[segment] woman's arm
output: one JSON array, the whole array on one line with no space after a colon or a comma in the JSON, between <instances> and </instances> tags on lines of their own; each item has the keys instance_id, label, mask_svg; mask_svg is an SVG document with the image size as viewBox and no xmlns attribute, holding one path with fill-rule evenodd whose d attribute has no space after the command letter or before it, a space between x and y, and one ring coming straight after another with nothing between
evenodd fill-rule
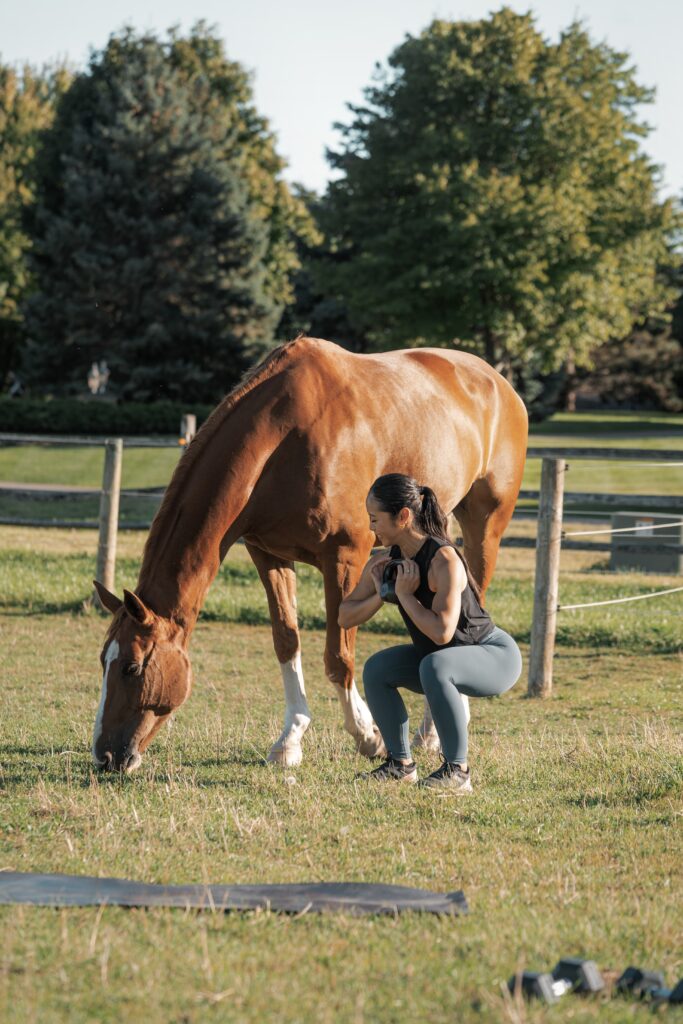
<instances>
[{"instance_id":1,"label":"woman's arm","mask_svg":"<svg viewBox=\"0 0 683 1024\"><path fill-rule=\"evenodd\" d=\"M461 595L467 583L466 573L461 560L453 549L443 546L435 556L430 567L436 590L431 609L425 608L413 594L419 585L419 572L413 582L408 582L400 566L398 570L396 582L396 594L407 614L420 630L436 644L441 645L447 643L454 634L460 616L461 604Z\"/></svg>"},{"instance_id":2,"label":"woman's arm","mask_svg":"<svg viewBox=\"0 0 683 1024\"><path fill-rule=\"evenodd\" d=\"M358 583L352 592L341 602L338 615L338 623L343 629L348 629L368 621L379 609L383 603L379 593L384 566L390 561L390 555L378 554L369 560L364 568Z\"/></svg>"}]
</instances>

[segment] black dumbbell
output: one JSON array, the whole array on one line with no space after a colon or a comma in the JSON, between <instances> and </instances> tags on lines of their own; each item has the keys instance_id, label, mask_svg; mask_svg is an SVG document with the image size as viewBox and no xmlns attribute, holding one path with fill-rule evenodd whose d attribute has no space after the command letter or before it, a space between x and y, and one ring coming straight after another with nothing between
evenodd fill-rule
<instances>
[{"instance_id":1,"label":"black dumbbell","mask_svg":"<svg viewBox=\"0 0 683 1024\"><path fill-rule=\"evenodd\" d=\"M651 998L654 991L664 989L665 985L664 977L660 972L637 968L630 965L617 980L615 987L617 992L628 992L641 999Z\"/></svg>"},{"instance_id":2,"label":"black dumbbell","mask_svg":"<svg viewBox=\"0 0 683 1024\"><path fill-rule=\"evenodd\" d=\"M599 992L605 988L605 981L595 961L576 958L562 958L552 972L553 979L566 981L570 983L572 991L584 993Z\"/></svg>"},{"instance_id":3,"label":"black dumbbell","mask_svg":"<svg viewBox=\"0 0 683 1024\"><path fill-rule=\"evenodd\" d=\"M513 975L508 982L508 989L513 995L519 989L526 998L537 998L546 1003L554 1003L571 989L571 984L565 980L555 980L551 974L539 972L525 971Z\"/></svg>"},{"instance_id":4,"label":"black dumbbell","mask_svg":"<svg viewBox=\"0 0 683 1024\"><path fill-rule=\"evenodd\" d=\"M683 980L682 978L672 990L662 987L655 988L649 991L649 995L651 999L658 1003L668 1002L672 1004L683 1004Z\"/></svg>"},{"instance_id":5,"label":"black dumbbell","mask_svg":"<svg viewBox=\"0 0 683 1024\"><path fill-rule=\"evenodd\" d=\"M402 559L391 559L384 567L380 589L380 596L382 600L387 603L399 604L400 603L395 591L395 584L398 570L398 566L402 564Z\"/></svg>"}]
</instances>

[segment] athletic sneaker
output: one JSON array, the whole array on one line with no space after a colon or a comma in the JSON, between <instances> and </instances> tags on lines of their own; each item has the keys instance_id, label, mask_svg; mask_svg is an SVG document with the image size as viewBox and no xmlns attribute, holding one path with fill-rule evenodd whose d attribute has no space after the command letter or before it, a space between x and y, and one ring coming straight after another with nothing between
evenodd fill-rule
<instances>
[{"instance_id":1,"label":"athletic sneaker","mask_svg":"<svg viewBox=\"0 0 683 1024\"><path fill-rule=\"evenodd\" d=\"M441 767L420 782L421 786L430 788L445 793L472 793L471 777L469 767L465 772L457 763L444 760Z\"/></svg>"},{"instance_id":2,"label":"athletic sneaker","mask_svg":"<svg viewBox=\"0 0 683 1024\"><path fill-rule=\"evenodd\" d=\"M362 773L356 777L360 779L384 782L396 781L399 782L416 783L418 779L416 764L412 762L407 766L390 756L379 767L370 772Z\"/></svg>"}]
</instances>

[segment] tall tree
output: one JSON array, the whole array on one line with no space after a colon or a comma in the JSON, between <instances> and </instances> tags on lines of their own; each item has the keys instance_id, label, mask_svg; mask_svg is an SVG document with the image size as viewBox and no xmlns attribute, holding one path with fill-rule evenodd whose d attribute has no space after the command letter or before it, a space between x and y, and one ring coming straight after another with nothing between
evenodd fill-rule
<instances>
[{"instance_id":1,"label":"tall tree","mask_svg":"<svg viewBox=\"0 0 683 1024\"><path fill-rule=\"evenodd\" d=\"M328 296L318 285L317 264L334 258L325 245L324 240L318 231L299 236L298 249L300 267L293 279L294 287L293 301L286 307L277 332L282 337L294 337L300 333L328 339L351 351L367 352L367 342L364 336L355 330L350 320L345 305L333 296ZM315 225L320 218L320 197L314 192L295 186L295 194L305 205Z\"/></svg>"},{"instance_id":2,"label":"tall tree","mask_svg":"<svg viewBox=\"0 0 683 1024\"><path fill-rule=\"evenodd\" d=\"M56 99L66 88L70 77L67 69L60 66L39 71L29 66L20 69L0 63L0 388L5 381L9 372L18 366L20 344L23 332L21 305L31 283L27 257L30 241L22 223L23 210L33 201L34 188L32 169L36 150L40 143L40 134L53 120Z\"/></svg>"},{"instance_id":3,"label":"tall tree","mask_svg":"<svg viewBox=\"0 0 683 1024\"><path fill-rule=\"evenodd\" d=\"M652 99L651 91L639 85L626 55L592 42L580 23L571 24L556 43L547 42L535 28L533 17L504 8L483 21L459 22L434 21L419 37L406 37L365 93L365 106L351 107L352 121L339 127L342 145L328 156L339 177L329 185L321 221L333 259L321 264L319 274L327 291L347 304L353 320L377 348L408 344L457 345L474 350L505 370L532 355L541 370L551 371L568 358L581 364L600 342L626 334L637 316L663 308L670 294L655 272L660 261L669 261L674 214L671 203L657 198L658 173L639 147L649 128L639 119L638 107Z\"/></svg>"},{"instance_id":4,"label":"tall tree","mask_svg":"<svg viewBox=\"0 0 683 1024\"><path fill-rule=\"evenodd\" d=\"M38 198L31 221L38 288L26 307L32 341L27 369L36 384L79 390L92 361L106 359L115 390L126 398L151 399L163 396L216 400L270 341L284 305L291 296L289 277L296 264L295 235L307 218L278 176L281 166L266 126L253 110L246 75L224 57L220 42L200 25L186 41L173 32L164 42L153 35L137 36L130 28L112 37L103 52L93 54L87 71L77 77L61 104L38 165Z\"/></svg>"}]
</instances>

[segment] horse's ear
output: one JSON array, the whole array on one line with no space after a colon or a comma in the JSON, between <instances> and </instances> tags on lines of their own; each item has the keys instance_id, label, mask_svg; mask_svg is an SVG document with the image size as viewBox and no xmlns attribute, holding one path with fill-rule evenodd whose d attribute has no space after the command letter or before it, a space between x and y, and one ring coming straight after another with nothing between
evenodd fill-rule
<instances>
[{"instance_id":1,"label":"horse's ear","mask_svg":"<svg viewBox=\"0 0 683 1024\"><path fill-rule=\"evenodd\" d=\"M123 603L127 612L135 621L144 626L150 626L154 623L156 616L142 601L134 592L124 589L124 599Z\"/></svg>"},{"instance_id":2,"label":"horse's ear","mask_svg":"<svg viewBox=\"0 0 683 1024\"><path fill-rule=\"evenodd\" d=\"M102 606L113 614L117 612L122 607L123 603L118 597L109 591L98 581L94 579L93 583L100 600Z\"/></svg>"}]
</instances>

